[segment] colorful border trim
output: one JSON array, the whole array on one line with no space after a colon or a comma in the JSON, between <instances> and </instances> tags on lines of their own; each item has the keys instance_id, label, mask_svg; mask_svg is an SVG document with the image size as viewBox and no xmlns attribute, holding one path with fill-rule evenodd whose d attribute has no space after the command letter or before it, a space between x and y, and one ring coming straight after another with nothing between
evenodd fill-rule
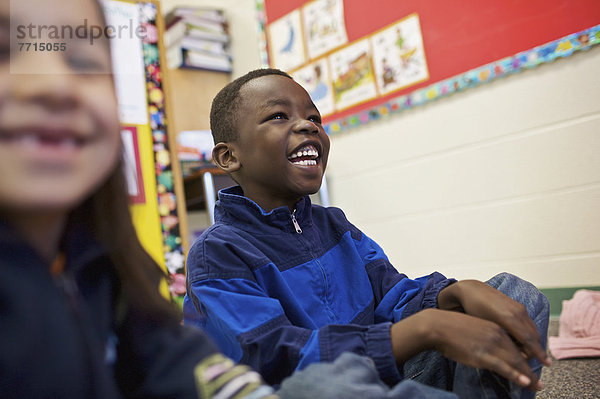
<instances>
[{"instance_id":1,"label":"colorful border trim","mask_svg":"<svg viewBox=\"0 0 600 399\"><path fill-rule=\"evenodd\" d=\"M387 102L349 116L327 123L324 127L328 134L338 133L353 127L360 126L379 119L390 114L395 114L414 107L419 106L438 99L491 81L526 69L530 69L542 64L551 62L558 58L565 58L580 50L587 50L593 46L600 43L600 24L593 27L534 48L483 66L401 96L392 99Z\"/></svg>"},{"instance_id":2,"label":"colorful border trim","mask_svg":"<svg viewBox=\"0 0 600 399\"><path fill-rule=\"evenodd\" d=\"M146 35L142 44L146 81L150 126L152 134L158 202L158 209L160 218L166 266L171 277L170 292L174 297L185 295L185 282L184 256L176 198L174 190L174 184L172 166L172 160L170 152L167 131L167 122L165 106L165 94L162 85L162 73L158 45L158 30L156 24L157 7L151 3L138 3L141 24L145 29Z\"/></svg>"}]
</instances>

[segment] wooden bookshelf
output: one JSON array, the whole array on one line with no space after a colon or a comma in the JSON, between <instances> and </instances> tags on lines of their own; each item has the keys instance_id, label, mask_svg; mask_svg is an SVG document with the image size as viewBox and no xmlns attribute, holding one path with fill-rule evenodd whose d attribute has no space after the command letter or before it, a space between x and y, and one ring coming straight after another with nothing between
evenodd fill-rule
<instances>
[{"instance_id":1,"label":"wooden bookshelf","mask_svg":"<svg viewBox=\"0 0 600 399\"><path fill-rule=\"evenodd\" d=\"M208 130L210 126L209 118L211 104L214 97L231 79L230 73L192 68L181 67L176 69L165 69L164 78L168 83L167 101L168 105L169 130L175 144L180 132L191 130ZM183 195L178 198L178 202L183 208L180 228L183 239L186 243L192 226L188 225L187 211L199 211L205 208L208 212L207 205L215 201L206 201L205 195L206 191L203 172L192 176L184 177L181 188ZM198 22L177 12L177 6L168 14L181 22L186 21L194 25ZM216 169L212 169L211 176L220 172ZM186 252L190 248L186 246ZM180 34L183 32L173 31ZM176 152L176 143L174 147Z\"/></svg>"},{"instance_id":2,"label":"wooden bookshelf","mask_svg":"<svg viewBox=\"0 0 600 399\"><path fill-rule=\"evenodd\" d=\"M210 109L213 98L230 80L230 74L218 72L194 69L179 68L179 69L167 69L167 79L169 83L170 123L170 130L176 137L179 132L187 130L200 130L209 129L210 125L209 121ZM183 189L184 194L179 202L186 210L195 211L206 208L205 192L202 179L203 173L198 173L184 178ZM182 237L185 236L187 241L193 226L189 226L186 213L186 219L180 227ZM215 168L210 171L218 175L220 171Z\"/></svg>"},{"instance_id":3,"label":"wooden bookshelf","mask_svg":"<svg viewBox=\"0 0 600 399\"><path fill-rule=\"evenodd\" d=\"M219 90L223 88L230 80L230 75L226 73L217 72L193 69L179 68L180 69L171 69L167 72L170 85L170 100L172 107L172 113L171 117L172 131L178 133L185 130L190 130L209 129L209 122L210 108L212 100Z\"/></svg>"}]
</instances>

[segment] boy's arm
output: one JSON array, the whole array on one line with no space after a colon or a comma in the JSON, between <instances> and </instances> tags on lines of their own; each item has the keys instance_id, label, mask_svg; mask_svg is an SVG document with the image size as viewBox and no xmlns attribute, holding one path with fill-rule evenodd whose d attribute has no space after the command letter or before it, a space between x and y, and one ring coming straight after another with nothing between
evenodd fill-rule
<instances>
[{"instance_id":1,"label":"boy's arm","mask_svg":"<svg viewBox=\"0 0 600 399\"><path fill-rule=\"evenodd\" d=\"M411 280L400 274L389 264L380 247L363 234L357 245L363 256L377 302L376 320L391 320L396 322L391 328L391 341L395 359L400 364L422 351L435 349L447 357L470 366L492 370L519 385L535 390L540 389L538 380L509 336L502 328L512 324L506 331L515 331L520 342L529 342L527 356L533 354L544 362L545 353L539 344L539 338L534 324L519 304L498 291L480 282L457 282L434 272L429 276ZM465 310L469 315L458 312Z\"/></svg>"},{"instance_id":2,"label":"boy's arm","mask_svg":"<svg viewBox=\"0 0 600 399\"><path fill-rule=\"evenodd\" d=\"M487 369L496 373L508 379L519 386L526 387L534 391L541 388L538 378L533 372L527 363L525 356L521 354L509 335L496 323L459 312L434 309L427 309L394 324L391 328L392 343L394 355L400 364L421 351L434 349L450 359L471 367Z\"/></svg>"},{"instance_id":3,"label":"boy's arm","mask_svg":"<svg viewBox=\"0 0 600 399\"><path fill-rule=\"evenodd\" d=\"M428 349L435 349L447 357L469 366L491 370L519 385L534 391L542 388L537 376L526 363L528 358L535 357L548 366L550 361L540 343L540 336L525 307L491 286L475 280L462 280L440 291L438 298L439 309L430 309L416 314L392 326L392 343L395 355L399 362L404 361L420 351Z\"/></svg>"},{"instance_id":4,"label":"boy's arm","mask_svg":"<svg viewBox=\"0 0 600 399\"><path fill-rule=\"evenodd\" d=\"M437 272L411 280L392 266L383 250L378 244L352 225L350 224L356 248L363 262L370 281L375 301L375 322L397 322L424 309L437 307L438 302L437 298L441 290L457 281L453 279L449 279Z\"/></svg>"},{"instance_id":5,"label":"boy's arm","mask_svg":"<svg viewBox=\"0 0 600 399\"><path fill-rule=\"evenodd\" d=\"M395 278L399 281L385 292L376 308L376 320L383 320L387 317L396 323L391 328L392 347L396 359L400 364L423 350L435 349L449 358L470 366L492 370L521 386L527 386L533 390L540 389L538 379L527 364L525 357L536 357L548 365L546 353L539 343L539 335L535 326L522 306L497 290L481 282L470 280L458 282L436 273L426 277L411 280L396 272L384 257L379 256L377 269L380 277L375 279L369 272L376 298L378 287L383 287ZM373 259L380 250L376 243L367 241L363 246L366 259L374 263ZM525 356L521 355L511 336L519 342ZM368 271L370 265L366 262Z\"/></svg>"}]
</instances>

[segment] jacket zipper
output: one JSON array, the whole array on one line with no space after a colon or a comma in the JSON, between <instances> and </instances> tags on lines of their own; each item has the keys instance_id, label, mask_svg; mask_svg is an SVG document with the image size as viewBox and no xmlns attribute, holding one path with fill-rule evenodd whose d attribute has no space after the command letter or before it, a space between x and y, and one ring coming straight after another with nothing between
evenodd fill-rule
<instances>
[{"instance_id":1,"label":"jacket zipper","mask_svg":"<svg viewBox=\"0 0 600 399\"><path fill-rule=\"evenodd\" d=\"M55 283L66 298L67 305L70 309L73 315L85 348L85 355L89 371L90 385L89 389L94 398L98 395L95 388L97 375L95 375L97 371L93 364L93 357L89 339L84 329L80 306L80 291L73 275L69 272L65 271L54 278Z\"/></svg>"},{"instance_id":2,"label":"jacket zipper","mask_svg":"<svg viewBox=\"0 0 600 399\"><path fill-rule=\"evenodd\" d=\"M78 299L79 293L77 285L71 275L67 275L68 272L64 272L55 277L55 283L64 295L71 310L77 319L79 319L79 303Z\"/></svg>"},{"instance_id":3,"label":"jacket zipper","mask_svg":"<svg viewBox=\"0 0 600 399\"><path fill-rule=\"evenodd\" d=\"M297 234L302 234L302 230L299 225L299 224L296 219L295 215L296 211L296 209L295 208L291 215L292 222L295 228Z\"/></svg>"}]
</instances>

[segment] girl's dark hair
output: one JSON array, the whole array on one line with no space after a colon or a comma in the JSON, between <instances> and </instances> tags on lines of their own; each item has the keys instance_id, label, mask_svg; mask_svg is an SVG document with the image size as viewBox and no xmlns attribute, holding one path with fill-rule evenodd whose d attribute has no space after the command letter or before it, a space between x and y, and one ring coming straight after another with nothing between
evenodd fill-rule
<instances>
[{"instance_id":1,"label":"girl's dark hair","mask_svg":"<svg viewBox=\"0 0 600 399\"><path fill-rule=\"evenodd\" d=\"M143 312L159 322L179 321L179 316L175 305L166 300L159 292L159 282L168 276L143 248L139 240L130 214L126 184L121 161L106 181L81 205L70 213L69 225L76 224L84 224L91 230L97 240L105 247L117 273L120 283L119 302Z\"/></svg>"}]
</instances>

